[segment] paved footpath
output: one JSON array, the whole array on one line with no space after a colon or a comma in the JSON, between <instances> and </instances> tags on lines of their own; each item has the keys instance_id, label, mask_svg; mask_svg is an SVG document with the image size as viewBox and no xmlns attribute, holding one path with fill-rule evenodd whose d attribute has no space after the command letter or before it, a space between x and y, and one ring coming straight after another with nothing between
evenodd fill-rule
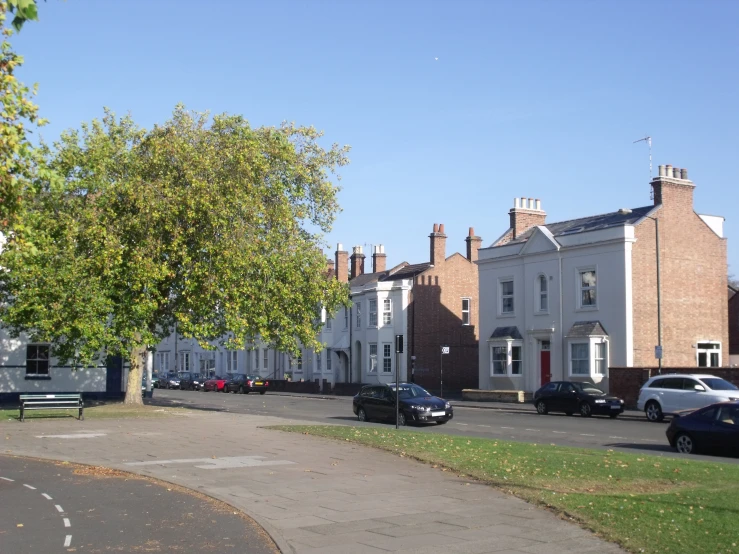
<instances>
[{"instance_id":1,"label":"paved footpath","mask_svg":"<svg viewBox=\"0 0 739 554\"><path fill-rule=\"evenodd\" d=\"M130 419L89 419L82 422L69 418L1 422L0 431L3 453L69 461L126 470L168 481L218 498L244 511L266 530L284 553L410 553L426 554L430 549L453 553L538 553L555 554L596 552L604 554L622 552L618 547L549 513L485 485L466 480L431 467L378 450L342 442L261 428L266 425L303 423L274 417L205 412L192 412L160 418Z\"/></svg>"}]
</instances>

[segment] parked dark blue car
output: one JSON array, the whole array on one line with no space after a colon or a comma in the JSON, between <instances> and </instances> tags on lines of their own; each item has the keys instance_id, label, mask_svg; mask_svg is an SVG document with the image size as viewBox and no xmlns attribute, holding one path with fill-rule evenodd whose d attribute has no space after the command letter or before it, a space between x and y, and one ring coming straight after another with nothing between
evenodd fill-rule
<instances>
[{"instance_id":1,"label":"parked dark blue car","mask_svg":"<svg viewBox=\"0 0 739 554\"><path fill-rule=\"evenodd\" d=\"M688 454L700 451L708 451L723 455L739 455L739 402L721 402L688 413L684 412L675 414L666 432L669 444L679 452Z\"/></svg>"}]
</instances>

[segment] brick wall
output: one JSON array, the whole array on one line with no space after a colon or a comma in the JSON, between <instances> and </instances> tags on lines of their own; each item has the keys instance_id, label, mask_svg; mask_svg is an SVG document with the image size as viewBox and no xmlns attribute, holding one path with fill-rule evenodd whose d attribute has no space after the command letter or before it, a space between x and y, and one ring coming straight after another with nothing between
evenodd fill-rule
<instances>
[{"instance_id":1,"label":"brick wall","mask_svg":"<svg viewBox=\"0 0 739 554\"><path fill-rule=\"evenodd\" d=\"M409 334L408 363L410 368L410 356L415 354L415 381L423 387L435 392L439 391L443 368L443 391L460 391L465 388L478 388L478 327L479 315L478 274L477 265L457 253L417 276L414 283L409 311ZM462 298L471 298L470 325L462 325ZM450 346L450 354L441 359L441 345Z\"/></svg>"},{"instance_id":2,"label":"brick wall","mask_svg":"<svg viewBox=\"0 0 739 554\"><path fill-rule=\"evenodd\" d=\"M652 183L655 190L655 201L662 199L662 206L653 214L659 221L663 366L693 367L697 366L695 345L702 341L722 341L722 366L729 366L729 345L727 303L727 263L726 240L719 237L693 211L693 187L692 182L657 178ZM634 366L654 365L654 347L658 341L655 221L646 219L635 228L636 241L633 246L632 262L634 351Z\"/></svg>"},{"instance_id":3,"label":"brick wall","mask_svg":"<svg viewBox=\"0 0 739 554\"><path fill-rule=\"evenodd\" d=\"M640 388L650 377L658 374L658 367L611 367L609 371L609 393L613 395L624 399L627 408L636 408ZM739 368L731 368L727 367L717 368L676 367L663 367L662 373L692 374L701 373L709 374L722 378L739 386Z\"/></svg>"}]
</instances>

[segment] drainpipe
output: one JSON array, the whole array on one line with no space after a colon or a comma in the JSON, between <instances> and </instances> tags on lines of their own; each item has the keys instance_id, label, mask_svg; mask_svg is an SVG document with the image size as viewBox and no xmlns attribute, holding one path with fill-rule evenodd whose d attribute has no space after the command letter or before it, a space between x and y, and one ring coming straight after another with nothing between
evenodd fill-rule
<instances>
[{"instance_id":1,"label":"drainpipe","mask_svg":"<svg viewBox=\"0 0 739 554\"><path fill-rule=\"evenodd\" d=\"M349 311L348 323L349 337L349 382L353 384L353 357L352 352L353 354L352 331L352 309L350 306Z\"/></svg>"},{"instance_id":2,"label":"drainpipe","mask_svg":"<svg viewBox=\"0 0 739 554\"><path fill-rule=\"evenodd\" d=\"M562 260L561 251L558 251L559 277L559 326L561 338L560 339L560 345L562 352L561 379L565 379L566 371L565 373L567 355L564 338L563 327L563 281Z\"/></svg>"}]
</instances>

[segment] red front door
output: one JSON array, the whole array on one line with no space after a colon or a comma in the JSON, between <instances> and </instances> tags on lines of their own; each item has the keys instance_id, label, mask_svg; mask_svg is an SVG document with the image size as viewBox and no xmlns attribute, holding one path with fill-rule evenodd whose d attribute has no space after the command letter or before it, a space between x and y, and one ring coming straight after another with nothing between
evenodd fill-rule
<instances>
[{"instance_id":1,"label":"red front door","mask_svg":"<svg viewBox=\"0 0 739 554\"><path fill-rule=\"evenodd\" d=\"M551 378L550 367L550 341L541 341L540 359L541 377L541 386L543 386L550 382Z\"/></svg>"}]
</instances>

